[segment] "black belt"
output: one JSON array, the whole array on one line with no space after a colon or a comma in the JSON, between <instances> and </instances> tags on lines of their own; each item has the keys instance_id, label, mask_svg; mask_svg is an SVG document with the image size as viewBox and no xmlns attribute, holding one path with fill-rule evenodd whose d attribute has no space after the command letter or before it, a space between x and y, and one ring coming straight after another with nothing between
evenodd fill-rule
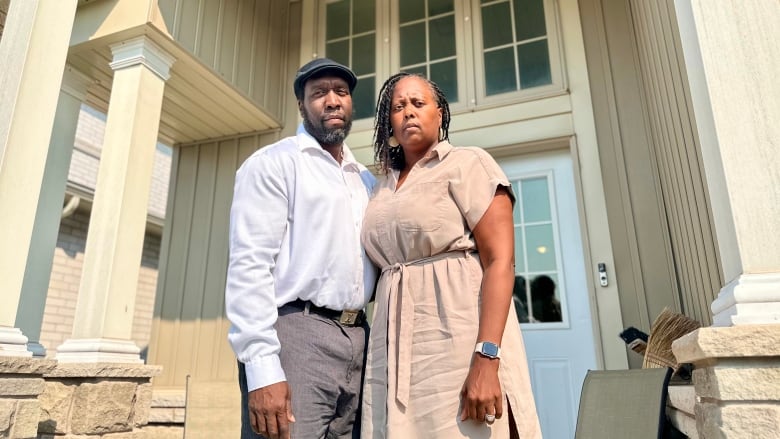
<instances>
[{"instance_id":1,"label":"black belt","mask_svg":"<svg viewBox=\"0 0 780 439\"><path fill-rule=\"evenodd\" d=\"M365 313L361 310L349 310L339 311L317 306L311 302L298 299L285 305L286 306L291 306L303 310L308 309L309 313L316 314L338 322L344 326L361 326L365 319Z\"/></svg>"}]
</instances>

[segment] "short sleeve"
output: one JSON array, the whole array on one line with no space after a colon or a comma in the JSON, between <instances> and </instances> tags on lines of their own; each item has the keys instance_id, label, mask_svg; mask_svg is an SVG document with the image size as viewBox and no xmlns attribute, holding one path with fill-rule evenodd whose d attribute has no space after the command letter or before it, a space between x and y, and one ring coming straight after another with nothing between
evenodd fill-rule
<instances>
[{"instance_id":1,"label":"short sleeve","mask_svg":"<svg viewBox=\"0 0 780 439\"><path fill-rule=\"evenodd\" d=\"M462 157L452 157L459 161L459 176L450 181L450 193L466 221L469 229L473 230L486 212L492 201L499 186L506 188L514 205L515 199L511 185L503 171L495 160L485 151L480 148L470 147L468 148L459 148L458 155Z\"/></svg>"}]
</instances>

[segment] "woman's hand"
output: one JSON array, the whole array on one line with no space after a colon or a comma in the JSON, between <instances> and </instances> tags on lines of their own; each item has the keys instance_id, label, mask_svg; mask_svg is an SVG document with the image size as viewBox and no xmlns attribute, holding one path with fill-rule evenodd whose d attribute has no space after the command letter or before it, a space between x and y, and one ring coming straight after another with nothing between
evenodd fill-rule
<instances>
[{"instance_id":1,"label":"woman's hand","mask_svg":"<svg viewBox=\"0 0 780 439\"><path fill-rule=\"evenodd\" d=\"M485 422L485 415L493 415L497 418L501 418L503 414L503 400L500 382L498 377L499 359L491 359L475 353L466 379L461 392L461 405L462 409L460 417L462 421L470 419L480 423Z\"/></svg>"}]
</instances>

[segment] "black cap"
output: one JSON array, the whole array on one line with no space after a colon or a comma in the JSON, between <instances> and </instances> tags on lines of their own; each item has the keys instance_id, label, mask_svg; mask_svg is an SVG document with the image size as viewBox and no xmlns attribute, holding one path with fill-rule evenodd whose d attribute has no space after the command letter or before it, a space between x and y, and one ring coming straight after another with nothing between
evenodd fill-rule
<instances>
[{"instance_id":1,"label":"black cap","mask_svg":"<svg viewBox=\"0 0 780 439\"><path fill-rule=\"evenodd\" d=\"M348 84L351 94L357 83L357 79L355 75L349 68L330 59L326 58L317 58L301 66L296 75L294 82L294 91L297 98L302 99L306 82L315 75L320 74L327 71L345 80Z\"/></svg>"}]
</instances>

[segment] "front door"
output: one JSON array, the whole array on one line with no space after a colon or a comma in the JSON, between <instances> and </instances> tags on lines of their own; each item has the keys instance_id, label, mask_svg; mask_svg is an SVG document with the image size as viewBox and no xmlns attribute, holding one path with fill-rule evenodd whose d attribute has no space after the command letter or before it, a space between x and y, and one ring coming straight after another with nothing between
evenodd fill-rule
<instances>
[{"instance_id":1,"label":"front door","mask_svg":"<svg viewBox=\"0 0 780 439\"><path fill-rule=\"evenodd\" d=\"M580 390L587 371L597 367L592 321L572 164L568 151L559 151L526 155L498 161L512 183L517 200L514 210L515 236L515 280L514 299L526 347L533 389L544 439L566 439L574 437Z\"/></svg>"}]
</instances>

